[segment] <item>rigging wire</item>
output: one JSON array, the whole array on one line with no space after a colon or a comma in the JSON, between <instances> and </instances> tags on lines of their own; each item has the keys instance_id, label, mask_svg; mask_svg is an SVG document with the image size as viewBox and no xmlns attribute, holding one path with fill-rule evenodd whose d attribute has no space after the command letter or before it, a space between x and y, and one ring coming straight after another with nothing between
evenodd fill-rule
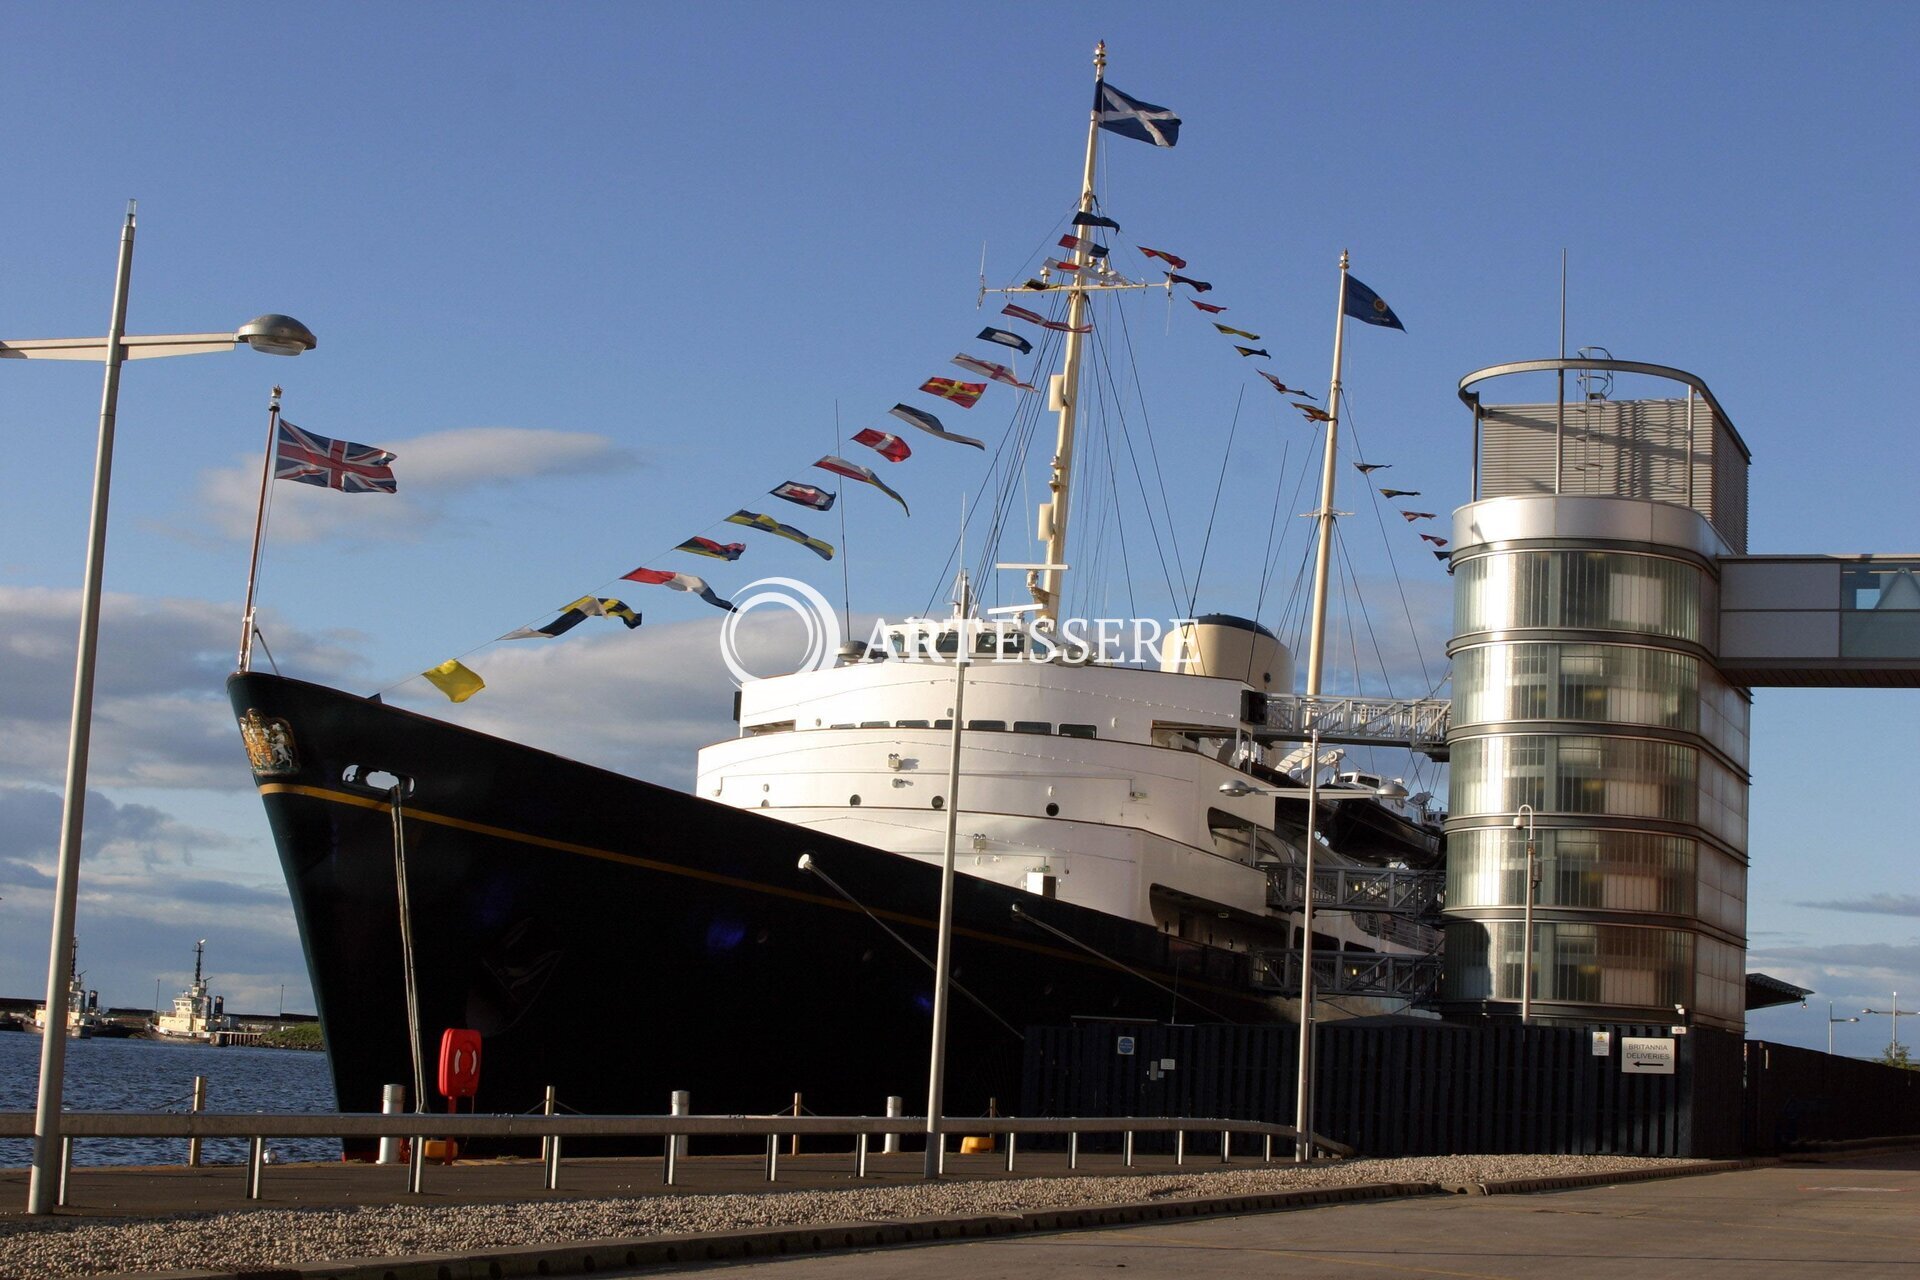
<instances>
[{"instance_id":1,"label":"rigging wire","mask_svg":"<svg viewBox=\"0 0 1920 1280\"><path fill-rule=\"evenodd\" d=\"M1177 533L1172 517L1173 508L1165 487L1165 471L1160 462L1144 397L1139 399L1141 420L1159 486L1162 506L1168 521L1168 539L1173 548L1175 565L1183 585L1187 581L1178 546ZM1138 366L1130 330L1126 323L1124 312L1116 308L1120 321L1123 342L1129 365L1134 373L1134 387L1139 388ZM1173 602L1177 608L1179 595L1176 590L1173 594Z\"/></svg>"},{"instance_id":2,"label":"rigging wire","mask_svg":"<svg viewBox=\"0 0 1920 1280\"><path fill-rule=\"evenodd\" d=\"M850 605L850 546L847 536L846 513L850 494L844 482L840 487L840 540L839 555L841 560L843 583L843 600L844 636L850 637L852 633ZM843 435L840 419L840 401L836 398L834 405L834 420L833 447L828 452L832 455L840 455Z\"/></svg>"},{"instance_id":3,"label":"rigging wire","mask_svg":"<svg viewBox=\"0 0 1920 1280\"><path fill-rule=\"evenodd\" d=\"M1237 434L1237 424L1244 398L1245 387L1242 383L1235 406L1207 526L1189 598L1186 616L1192 617L1197 606L1197 600L1225 478L1230 461L1233 444Z\"/></svg>"}]
</instances>

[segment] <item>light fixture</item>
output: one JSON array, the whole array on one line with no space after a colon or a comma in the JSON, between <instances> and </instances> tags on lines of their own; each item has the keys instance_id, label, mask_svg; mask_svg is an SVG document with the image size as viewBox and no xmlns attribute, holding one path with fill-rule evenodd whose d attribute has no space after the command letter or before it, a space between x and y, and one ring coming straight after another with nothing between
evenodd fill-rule
<instances>
[{"instance_id":1,"label":"light fixture","mask_svg":"<svg viewBox=\"0 0 1920 1280\"><path fill-rule=\"evenodd\" d=\"M317 337L303 323L287 315L269 312L255 318L239 328L235 334L237 340L264 354L296 356L317 347Z\"/></svg>"}]
</instances>

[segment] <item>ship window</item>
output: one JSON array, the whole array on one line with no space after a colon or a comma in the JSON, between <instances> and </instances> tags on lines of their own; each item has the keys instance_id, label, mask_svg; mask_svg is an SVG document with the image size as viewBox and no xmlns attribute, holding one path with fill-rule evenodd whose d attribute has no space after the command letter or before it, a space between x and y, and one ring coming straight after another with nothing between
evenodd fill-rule
<instances>
[{"instance_id":1,"label":"ship window","mask_svg":"<svg viewBox=\"0 0 1920 1280\"><path fill-rule=\"evenodd\" d=\"M861 803L861 798L858 794L850 795L849 805L853 807L858 807Z\"/></svg>"},{"instance_id":2,"label":"ship window","mask_svg":"<svg viewBox=\"0 0 1920 1280\"><path fill-rule=\"evenodd\" d=\"M944 798L936 795L932 797L931 804L932 809L937 810L943 809L944 805Z\"/></svg>"},{"instance_id":3,"label":"ship window","mask_svg":"<svg viewBox=\"0 0 1920 1280\"><path fill-rule=\"evenodd\" d=\"M934 722L933 728L941 730L950 730L953 726L953 721L950 719L939 719Z\"/></svg>"},{"instance_id":4,"label":"ship window","mask_svg":"<svg viewBox=\"0 0 1920 1280\"><path fill-rule=\"evenodd\" d=\"M958 637L956 632L943 632L935 638L935 651L942 655L954 655L957 651Z\"/></svg>"},{"instance_id":5,"label":"ship window","mask_svg":"<svg viewBox=\"0 0 1920 1280\"><path fill-rule=\"evenodd\" d=\"M855 727L854 723L849 722L845 723L830 724L829 728L834 729L850 729Z\"/></svg>"},{"instance_id":6,"label":"ship window","mask_svg":"<svg viewBox=\"0 0 1920 1280\"><path fill-rule=\"evenodd\" d=\"M1057 729L1060 736L1088 739L1097 738L1097 726L1092 724L1071 724L1061 723Z\"/></svg>"},{"instance_id":7,"label":"ship window","mask_svg":"<svg viewBox=\"0 0 1920 1280\"><path fill-rule=\"evenodd\" d=\"M1014 731L1023 733L1052 735L1053 727L1049 722L1023 721L1016 721L1013 725Z\"/></svg>"},{"instance_id":8,"label":"ship window","mask_svg":"<svg viewBox=\"0 0 1920 1280\"><path fill-rule=\"evenodd\" d=\"M1006 721L996 720L969 720L966 727L970 730L1005 731L1007 727Z\"/></svg>"},{"instance_id":9,"label":"ship window","mask_svg":"<svg viewBox=\"0 0 1920 1280\"><path fill-rule=\"evenodd\" d=\"M926 720L902 720L897 722L897 727L903 729L925 729L930 727L930 722Z\"/></svg>"},{"instance_id":10,"label":"ship window","mask_svg":"<svg viewBox=\"0 0 1920 1280\"><path fill-rule=\"evenodd\" d=\"M883 720L869 721L859 723L862 729L872 728L887 728L891 727L890 722Z\"/></svg>"},{"instance_id":11,"label":"ship window","mask_svg":"<svg viewBox=\"0 0 1920 1280\"><path fill-rule=\"evenodd\" d=\"M1057 803L1049 802L1045 807L1045 814L1050 817L1059 815L1059 807Z\"/></svg>"}]
</instances>

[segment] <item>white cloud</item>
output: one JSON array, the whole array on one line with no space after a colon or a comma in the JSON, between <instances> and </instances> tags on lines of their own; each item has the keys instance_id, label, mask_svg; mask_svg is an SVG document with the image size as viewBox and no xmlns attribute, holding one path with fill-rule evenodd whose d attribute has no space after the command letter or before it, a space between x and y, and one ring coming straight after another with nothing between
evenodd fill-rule
<instances>
[{"instance_id":1,"label":"white cloud","mask_svg":"<svg viewBox=\"0 0 1920 1280\"><path fill-rule=\"evenodd\" d=\"M447 501L473 489L534 479L626 471L640 464L636 455L601 434L513 427L475 427L455 429L397 441L365 441L395 452L398 494L345 495L308 485L287 483L270 485L272 531L275 542L301 542L329 538L369 542L411 538L445 518ZM225 540L249 540L253 531L259 487L259 462L253 459L228 467L207 469L200 474L194 513L171 531L186 538L205 538L208 529Z\"/></svg>"},{"instance_id":2,"label":"white cloud","mask_svg":"<svg viewBox=\"0 0 1920 1280\"><path fill-rule=\"evenodd\" d=\"M246 781L241 750L224 689L225 676L233 668L239 628L232 607L201 601L107 594L103 599L89 781L99 786L240 788ZM80 593L71 589L0 587L0 780L58 784L64 776ZM350 634L313 635L290 629L274 629L278 656L323 680L339 680L360 666Z\"/></svg>"}]
</instances>

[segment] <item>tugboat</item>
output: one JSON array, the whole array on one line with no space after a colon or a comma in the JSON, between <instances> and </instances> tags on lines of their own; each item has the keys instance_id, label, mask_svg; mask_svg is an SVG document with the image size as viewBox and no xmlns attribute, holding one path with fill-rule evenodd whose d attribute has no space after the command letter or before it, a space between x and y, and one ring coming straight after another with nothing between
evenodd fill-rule
<instances>
[{"instance_id":1,"label":"tugboat","mask_svg":"<svg viewBox=\"0 0 1920 1280\"><path fill-rule=\"evenodd\" d=\"M224 997L209 995L208 984L203 974L203 954L207 939L196 942L196 958L194 979L190 987L176 996L170 1013L158 1015L153 1021L152 1032L158 1037L207 1043L214 1042L220 1034L234 1029L234 1020L224 1012Z\"/></svg>"},{"instance_id":2,"label":"tugboat","mask_svg":"<svg viewBox=\"0 0 1920 1280\"><path fill-rule=\"evenodd\" d=\"M87 990L84 983L85 974L77 970L77 939L73 963L76 967L70 970L65 1034L70 1038L81 1039L113 1034L112 1026L100 1011L98 1004L98 992ZM45 1034L49 1021L48 1007L44 1004L35 1006L26 1028Z\"/></svg>"}]
</instances>

